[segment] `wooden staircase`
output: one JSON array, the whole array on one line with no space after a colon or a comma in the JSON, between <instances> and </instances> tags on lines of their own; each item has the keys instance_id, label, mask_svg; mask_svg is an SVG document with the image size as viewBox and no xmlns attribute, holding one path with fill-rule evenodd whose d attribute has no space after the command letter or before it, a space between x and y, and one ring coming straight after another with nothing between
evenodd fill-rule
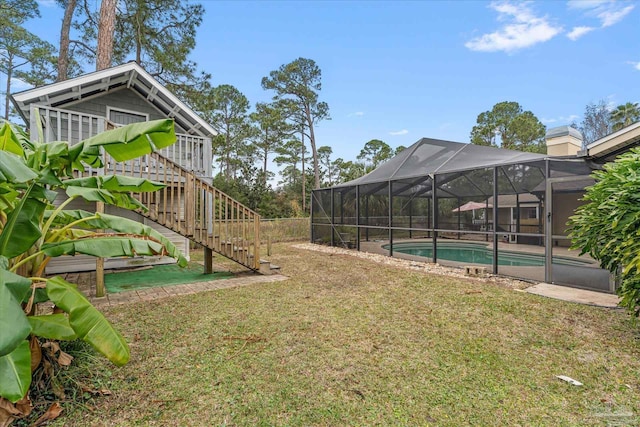
<instances>
[{"instance_id":1,"label":"wooden staircase","mask_svg":"<svg viewBox=\"0 0 640 427\"><path fill-rule=\"evenodd\" d=\"M118 162L105 153L104 175L115 174L142 178L167 184L164 189L150 193L134 193L133 196L150 209L146 212L138 211L141 215L205 247L205 271L211 268L211 250L254 271L268 272L269 266L260 260L260 216L255 212L214 187L211 183L160 154L154 153L130 161Z\"/></svg>"}]
</instances>

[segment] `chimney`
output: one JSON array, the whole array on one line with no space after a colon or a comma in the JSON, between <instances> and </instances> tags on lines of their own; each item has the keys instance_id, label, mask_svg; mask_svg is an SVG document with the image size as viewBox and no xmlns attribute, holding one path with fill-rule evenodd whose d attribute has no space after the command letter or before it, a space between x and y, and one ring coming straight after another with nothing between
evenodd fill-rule
<instances>
[{"instance_id":1,"label":"chimney","mask_svg":"<svg viewBox=\"0 0 640 427\"><path fill-rule=\"evenodd\" d=\"M569 126L560 126L548 130L545 137L547 148L547 154L551 156L575 156L582 149L583 141L583 135L576 129Z\"/></svg>"}]
</instances>

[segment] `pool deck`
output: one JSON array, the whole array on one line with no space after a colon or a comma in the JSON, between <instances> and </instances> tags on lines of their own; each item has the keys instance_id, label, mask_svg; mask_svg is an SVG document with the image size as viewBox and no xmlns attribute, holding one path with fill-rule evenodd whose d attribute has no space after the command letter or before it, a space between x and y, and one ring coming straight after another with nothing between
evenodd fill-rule
<instances>
[{"instance_id":1,"label":"pool deck","mask_svg":"<svg viewBox=\"0 0 640 427\"><path fill-rule=\"evenodd\" d=\"M523 290L525 292L541 296L570 302L608 308L618 308L620 299L617 295L556 285L545 283L540 283Z\"/></svg>"}]
</instances>

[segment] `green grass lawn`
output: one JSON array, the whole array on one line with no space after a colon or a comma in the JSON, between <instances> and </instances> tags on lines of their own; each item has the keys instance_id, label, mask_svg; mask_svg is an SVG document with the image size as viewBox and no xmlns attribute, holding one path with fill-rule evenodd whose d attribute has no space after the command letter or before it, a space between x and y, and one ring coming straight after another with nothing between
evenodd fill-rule
<instances>
[{"instance_id":1,"label":"green grass lawn","mask_svg":"<svg viewBox=\"0 0 640 427\"><path fill-rule=\"evenodd\" d=\"M228 425L243 426L302 425L531 426L640 425L640 333L625 312L561 302L476 281L426 275L344 255L331 255L294 249L289 244L277 244L272 259L291 280L218 291L114 308L105 312L130 342L133 360L124 368L113 368L107 385L113 394L94 401L95 407L67 412L58 425ZM585 384L577 388L555 378L565 374Z\"/></svg>"}]
</instances>

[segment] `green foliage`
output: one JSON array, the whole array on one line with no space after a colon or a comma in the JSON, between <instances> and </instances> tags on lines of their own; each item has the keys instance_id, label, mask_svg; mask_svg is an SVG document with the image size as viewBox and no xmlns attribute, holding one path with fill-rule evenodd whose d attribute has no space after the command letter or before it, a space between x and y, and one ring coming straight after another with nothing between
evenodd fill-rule
<instances>
[{"instance_id":1,"label":"green foliage","mask_svg":"<svg viewBox=\"0 0 640 427\"><path fill-rule=\"evenodd\" d=\"M638 103L627 102L626 104L620 105L614 110L611 113L612 128L614 132L615 131L619 130L636 122L640 120L640 108Z\"/></svg>"},{"instance_id":2,"label":"green foliage","mask_svg":"<svg viewBox=\"0 0 640 427\"><path fill-rule=\"evenodd\" d=\"M274 101L287 101L288 107L291 112L290 116L296 129L301 129L301 133L309 138L313 161L314 188L320 188L320 169L314 129L315 125L321 120L330 119L328 103L318 101L318 93L321 89L321 70L313 60L305 58L299 58L289 63L282 65L276 70L270 72L269 77L262 78L262 88L276 91ZM305 130L310 132L306 135Z\"/></svg>"},{"instance_id":3,"label":"green foliage","mask_svg":"<svg viewBox=\"0 0 640 427\"><path fill-rule=\"evenodd\" d=\"M84 339L118 366L129 360L129 350L123 338L74 286L58 277L47 279L41 278L50 257L79 253L101 257L111 257L160 254L175 257L182 266L187 261L170 241L149 227L131 220L111 215L64 209L66 205L76 198L136 209L142 206L128 193L155 191L165 186L144 179L119 176L73 178L73 171L86 165L101 166L100 147L119 160L128 160L175 142L174 128L171 119L126 126L109 131L70 147L64 142L45 144L28 141L25 134L14 126L3 122L0 128L0 236L0 378L0 396L14 402L22 398L28 390L31 379L31 351L26 338L31 335L47 339ZM33 303L49 299L64 313L33 317ZM58 206L53 204L57 193L51 190L64 190L70 198ZM104 233L101 229L111 229L114 233Z\"/></svg>"},{"instance_id":4,"label":"green foliage","mask_svg":"<svg viewBox=\"0 0 640 427\"><path fill-rule=\"evenodd\" d=\"M128 345L122 336L92 304L77 290L76 286L57 276L48 280L46 286L47 294L56 305L67 313L69 324L78 337L86 341L117 366L122 366L128 362L130 355Z\"/></svg>"},{"instance_id":5,"label":"green foliage","mask_svg":"<svg viewBox=\"0 0 640 427\"><path fill-rule=\"evenodd\" d=\"M27 30L23 25L27 19L33 18L39 15L38 3L33 0L20 0L14 1L0 0L0 72L6 76L6 86L2 89L5 93L4 111L3 118L9 119L9 97L12 79L16 77L31 84L41 84L53 80L53 75L55 56L55 47Z\"/></svg>"},{"instance_id":6,"label":"green foliage","mask_svg":"<svg viewBox=\"0 0 640 427\"><path fill-rule=\"evenodd\" d=\"M220 171L228 178L236 176L249 152L248 139L252 134L252 129L250 125L248 112L250 104L246 96L233 86L225 84L210 88L203 92L195 107L202 115L205 120L219 133L212 141L213 154Z\"/></svg>"},{"instance_id":7,"label":"green foliage","mask_svg":"<svg viewBox=\"0 0 640 427\"><path fill-rule=\"evenodd\" d=\"M268 158L269 154L277 152L284 142L294 131L294 127L291 123L287 122L287 111L282 102L276 102L272 103L257 103L255 112L249 116L257 128L254 137L254 145L263 164L262 169L263 175L266 180L268 170Z\"/></svg>"},{"instance_id":8,"label":"green foliage","mask_svg":"<svg viewBox=\"0 0 640 427\"><path fill-rule=\"evenodd\" d=\"M30 366L31 360L31 355L28 341L23 339L19 343L9 354L0 357L0 378L2 378L2 382L0 382L0 396L12 402L16 402L25 396L31 383L31 370Z\"/></svg>"},{"instance_id":9,"label":"green foliage","mask_svg":"<svg viewBox=\"0 0 640 427\"><path fill-rule=\"evenodd\" d=\"M367 172L371 171L376 168L382 163L389 159L393 156L393 151L390 146L383 141L376 139L374 139L367 142L357 157L358 160L364 161L366 168L365 168Z\"/></svg>"},{"instance_id":10,"label":"green foliage","mask_svg":"<svg viewBox=\"0 0 640 427\"><path fill-rule=\"evenodd\" d=\"M495 105L492 110L481 113L477 119L477 124L473 127L470 138L472 143L485 146L501 146L502 148L541 153L546 151L544 140L546 128L531 111L523 111L522 107L516 102L502 102ZM501 138L499 145L497 139L498 134Z\"/></svg>"},{"instance_id":11,"label":"green foliage","mask_svg":"<svg viewBox=\"0 0 640 427\"><path fill-rule=\"evenodd\" d=\"M640 148L636 148L618 157L614 162L606 164L603 170L594 172L595 184L587 189L584 199L586 203L577 209L575 215L570 218L569 225L573 248L580 249L582 254L587 253L600 262L602 267L615 274L620 274L620 286L617 293L622 297L620 304L635 312L636 317L640 315L640 241L638 237L640 233Z\"/></svg>"},{"instance_id":12,"label":"green foliage","mask_svg":"<svg viewBox=\"0 0 640 427\"><path fill-rule=\"evenodd\" d=\"M125 62L129 59L133 59L167 87L191 103L192 99L199 96L198 92L190 89L201 84L211 76L206 74L198 75L197 64L187 58L195 47L197 30L202 22L204 11L204 5L178 0L126 0L118 2L115 26L115 32L118 36L114 40L112 61L116 64ZM99 13L89 7L90 3L85 2L78 10L78 17L74 24L75 29L81 32L82 44L76 43L77 47L84 47L76 53L82 54L92 63L95 59L95 46L97 35Z\"/></svg>"},{"instance_id":13,"label":"green foliage","mask_svg":"<svg viewBox=\"0 0 640 427\"><path fill-rule=\"evenodd\" d=\"M364 163L351 161L345 161L339 157L336 161L336 166L339 171L339 182L343 183L356 179L366 174L366 166Z\"/></svg>"}]
</instances>

